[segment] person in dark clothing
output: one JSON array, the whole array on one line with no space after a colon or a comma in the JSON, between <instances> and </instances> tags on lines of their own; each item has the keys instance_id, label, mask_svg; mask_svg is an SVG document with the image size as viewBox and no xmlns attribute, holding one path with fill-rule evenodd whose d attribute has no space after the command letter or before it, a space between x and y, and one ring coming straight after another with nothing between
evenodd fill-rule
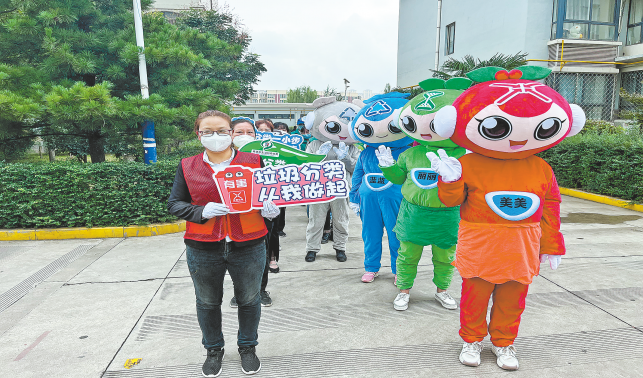
<instances>
[{"instance_id":1,"label":"person in dark clothing","mask_svg":"<svg viewBox=\"0 0 643 378\"><path fill-rule=\"evenodd\" d=\"M195 122L195 133L205 148L205 152L180 160L167 206L170 213L186 221L186 230L184 238L188 268L195 288L197 318L202 334L202 342L207 351L207 357L202 367L202 374L206 377L217 377L221 372L224 353L224 341L221 322L221 307L225 272L229 272L234 284L235 296L238 300L239 308L238 312L239 328L237 345L240 354L242 371L246 374L256 374L262 367L256 353L257 333L261 312L260 289L266 254L265 237L268 231L262 217L273 218L280 213L272 201L265 201L262 209L239 214L230 214L229 208L223 203L212 175L231 165L240 165L252 168L263 167L262 159L257 155L235 151L231 146L231 120L229 116L219 111L210 110L199 114Z\"/></svg>"}]
</instances>

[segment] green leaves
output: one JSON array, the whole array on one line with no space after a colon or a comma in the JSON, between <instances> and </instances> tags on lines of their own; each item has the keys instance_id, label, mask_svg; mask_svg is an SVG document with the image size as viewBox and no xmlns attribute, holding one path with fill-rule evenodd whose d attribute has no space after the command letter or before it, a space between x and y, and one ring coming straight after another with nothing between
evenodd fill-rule
<instances>
[{"instance_id":1,"label":"green leaves","mask_svg":"<svg viewBox=\"0 0 643 378\"><path fill-rule=\"evenodd\" d=\"M0 228L92 227L103 226L124 226L134 224L163 223L177 220L167 212L166 206L178 161L163 161L151 166L146 166L141 163L109 163L89 165L66 163L42 164L0 164L0 204Z\"/></svg>"}]
</instances>

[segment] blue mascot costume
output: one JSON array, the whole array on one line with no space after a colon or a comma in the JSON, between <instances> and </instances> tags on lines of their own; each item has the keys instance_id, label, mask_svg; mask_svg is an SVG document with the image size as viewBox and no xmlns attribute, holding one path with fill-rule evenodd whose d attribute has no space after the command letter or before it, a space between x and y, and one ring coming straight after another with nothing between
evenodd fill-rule
<instances>
[{"instance_id":1,"label":"blue mascot costume","mask_svg":"<svg viewBox=\"0 0 643 378\"><path fill-rule=\"evenodd\" d=\"M393 230L402 199L401 185L396 185L384 178L375 152L380 145L391 148L392 154L395 159L408 148L413 141L398 127L394 121L401 109L408 101L409 94L391 92L371 97L365 101L365 105L355 117L351 124L350 132L354 139L363 143L365 148L360 155L353 173L350 195L350 207L359 215L362 222L362 237L364 242L365 272L362 278L362 282L372 282L377 275L381 266L383 229L386 228L390 253L392 273L396 275L396 261L400 244Z\"/></svg>"}]
</instances>

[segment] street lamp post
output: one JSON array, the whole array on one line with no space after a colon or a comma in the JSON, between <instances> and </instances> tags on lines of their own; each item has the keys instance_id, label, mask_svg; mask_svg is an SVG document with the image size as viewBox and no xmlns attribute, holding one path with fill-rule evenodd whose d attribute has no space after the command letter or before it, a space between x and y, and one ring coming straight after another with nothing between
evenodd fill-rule
<instances>
[{"instance_id":1,"label":"street lamp post","mask_svg":"<svg viewBox=\"0 0 643 378\"><path fill-rule=\"evenodd\" d=\"M149 99L149 92L147 75L146 62L144 51L144 41L142 19L142 13L140 0L133 0L133 4L135 27L136 41L139 52L139 70L141 93L143 99ZM157 154L155 138L155 128L152 120L145 120L142 125L143 142L144 152L144 163L147 164L155 163L157 160Z\"/></svg>"}]
</instances>

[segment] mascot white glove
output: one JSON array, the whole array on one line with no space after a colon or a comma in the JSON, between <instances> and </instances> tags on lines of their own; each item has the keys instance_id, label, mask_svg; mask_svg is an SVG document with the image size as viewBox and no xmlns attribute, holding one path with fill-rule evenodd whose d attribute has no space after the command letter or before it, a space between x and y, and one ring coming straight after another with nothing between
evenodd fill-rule
<instances>
[{"instance_id":1,"label":"mascot white glove","mask_svg":"<svg viewBox=\"0 0 643 378\"><path fill-rule=\"evenodd\" d=\"M261 209L261 213L262 217L272 220L273 219L280 215L280 210L275 204L273 201L264 201L263 204L263 208Z\"/></svg>"},{"instance_id":2,"label":"mascot white glove","mask_svg":"<svg viewBox=\"0 0 643 378\"><path fill-rule=\"evenodd\" d=\"M210 202L205 205L202 214L202 218L210 219L216 216L223 216L229 213L229 209L226 205L221 203Z\"/></svg>"},{"instance_id":3,"label":"mascot white glove","mask_svg":"<svg viewBox=\"0 0 643 378\"><path fill-rule=\"evenodd\" d=\"M375 149L375 154L381 167L389 167L394 165L395 161L392 155L391 149L382 145L380 145L376 151Z\"/></svg>"},{"instance_id":4,"label":"mascot white glove","mask_svg":"<svg viewBox=\"0 0 643 378\"><path fill-rule=\"evenodd\" d=\"M350 202L349 205L350 209L354 211L356 215L360 216L359 215L360 211L360 206L359 204Z\"/></svg>"},{"instance_id":5,"label":"mascot white glove","mask_svg":"<svg viewBox=\"0 0 643 378\"><path fill-rule=\"evenodd\" d=\"M332 147L332 143L331 141L327 141L322 144L317 151L316 154L321 155L327 155L329 151L330 151Z\"/></svg>"},{"instance_id":6,"label":"mascot white glove","mask_svg":"<svg viewBox=\"0 0 643 378\"><path fill-rule=\"evenodd\" d=\"M431 170L437 173L441 176L443 181L448 183L458 181L462 175L462 166L458 159L448 156L444 149L438 149L438 156L433 152L428 152L426 155L431 163Z\"/></svg>"},{"instance_id":7,"label":"mascot white glove","mask_svg":"<svg viewBox=\"0 0 643 378\"><path fill-rule=\"evenodd\" d=\"M334 152L336 153L337 157L338 160L342 160L348 155L349 147L344 142L340 142L338 147L333 147Z\"/></svg>"},{"instance_id":8,"label":"mascot white glove","mask_svg":"<svg viewBox=\"0 0 643 378\"><path fill-rule=\"evenodd\" d=\"M547 261L548 259L551 269L553 270L558 269L556 268L560 265L561 259L561 255L557 255L541 254L540 257L540 262L543 263Z\"/></svg>"}]
</instances>

